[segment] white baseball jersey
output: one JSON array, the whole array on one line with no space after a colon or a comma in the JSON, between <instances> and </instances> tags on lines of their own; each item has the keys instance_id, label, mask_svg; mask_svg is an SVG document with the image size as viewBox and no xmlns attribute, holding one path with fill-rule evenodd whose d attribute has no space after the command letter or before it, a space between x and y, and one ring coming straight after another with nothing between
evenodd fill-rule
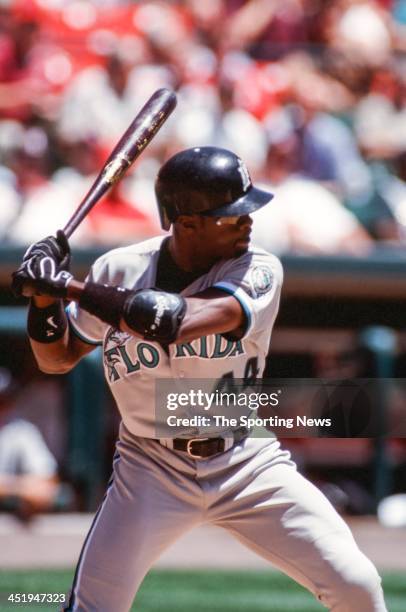
<instances>
[{"instance_id":1,"label":"white baseball jersey","mask_svg":"<svg viewBox=\"0 0 406 612\"><path fill-rule=\"evenodd\" d=\"M235 296L246 313L246 330L239 341L215 334L182 344L170 344L167 351L159 344L120 332L72 304L68 310L72 327L84 341L103 345L105 374L123 418L113 465L113 476L87 536L78 563L67 610L78 612L128 612L144 576L166 548L194 526L211 524L227 529L242 542L311 591L323 605L337 612L386 612L379 576L369 560L359 551L349 529L321 492L299 474L287 451L280 449L278 440L246 437L227 450L206 458L196 458L155 440L155 384L160 378L197 379L244 378L262 374L279 300L283 272L279 261L264 251L253 247L239 258L220 261L183 290L183 296L190 296L210 287L217 287ZM133 289L154 287L162 237L113 251L100 258L93 266L89 280ZM161 284L170 285L162 275L162 259L159 263Z\"/></svg>"},{"instance_id":2,"label":"white baseball jersey","mask_svg":"<svg viewBox=\"0 0 406 612\"><path fill-rule=\"evenodd\" d=\"M85 311L72 302L67 311L73 331L85 342L103 346L105 376L116 401L125 426L134 435L150 438L156 438L155 385L157 379L220 379L224 374L241 380L255 373L258 378L262 375L269 346L272 328L277 314L283 275L281 264L276 257L259 248L251 247L248 252L237 258L219 261L209 271L198 278L181 292L184 297L191 296L210 287L216 287L232 295L240 302L246 317L246 325L243 337L236 341L217 333L186 343L169 345L168 352L158 343L136 337L115 329ZM100 257L93 265L87 279L94 282L134 289L154 287L160 248L164 237L160 236L138 244L113 250Z\"/></svg>"}]
</instances>

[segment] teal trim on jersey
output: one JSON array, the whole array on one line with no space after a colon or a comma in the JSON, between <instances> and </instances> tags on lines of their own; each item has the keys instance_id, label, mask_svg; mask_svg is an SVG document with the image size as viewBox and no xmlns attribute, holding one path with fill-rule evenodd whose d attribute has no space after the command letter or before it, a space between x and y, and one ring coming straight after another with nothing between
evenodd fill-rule
<instances>
[{"instance_id":1,"label":"teal trim on jersey","mask_svg":"<svg viewBox=\"0 0 406 612\"><path fill-rule=\"evenodd\" d=\"M66 311L68 315L68 319L69 325L74 334L82 341L93 346L102 346L103 342L101 341L97 341L90 339L86 337L76 328L71 319L69 316L69 313L67 309Z\"/></svg>"},{"instance_id":2,"label":"teal trim on jersey","mask_svg":"<svg viewBox=\"0 0 406 612\"><path fill-rule=\"evenodd\" d=\"M214 285L214 287L220 289L226 293L236 298L242 307L246 318L246 328L243 337L246 336L252 325L252 316L251 311L248 305L242 298L237 290L237 287L234 289L231 283L224 284L220 282Z\"/></svg>"}]
</instances>

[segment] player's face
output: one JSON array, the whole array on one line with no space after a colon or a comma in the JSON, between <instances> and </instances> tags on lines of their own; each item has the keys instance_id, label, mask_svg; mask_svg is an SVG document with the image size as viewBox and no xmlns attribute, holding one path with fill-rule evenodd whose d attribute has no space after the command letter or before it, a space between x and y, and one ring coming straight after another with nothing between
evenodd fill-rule
<instances>
[{"instance_id":1,"label":"player's face","mask_svg":"<svg viewBox=\"0 0 406 612\"><path fill-rule=\"evenodd\" d=\"M221 258L227 258L238 257L249 249L252 220L249 214L237 217L200 217L201 223L197 233L203 248L211 255Z\"/></svg>"}]
</instances>

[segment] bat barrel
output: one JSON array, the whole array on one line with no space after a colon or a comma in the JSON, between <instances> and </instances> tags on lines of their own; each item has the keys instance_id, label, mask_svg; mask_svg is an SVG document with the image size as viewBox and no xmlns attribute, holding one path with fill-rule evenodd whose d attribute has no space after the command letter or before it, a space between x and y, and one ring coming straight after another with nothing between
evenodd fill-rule
<instances>
[{"instance_id":1,"label":"bat barrel","mask_svg":"<svg viewBox=\"0 0 406 612\"><path fill-rule=\"evenodd\" d=\"M107 163L119 154L125 155L129 163L133 162L152 139L161 127L175 107L177 102L176 95L173 91L163 88L155 92L137 115L116 146L107 161Z\"/></svg>"},{"instance_id":2,"label":"bat barrel","mask_svg":"<svg viewBox=\"0 0 406 612\"><path fill-rule=\"evenodd\" d=\"M176 94L172 91L164 88L155 92L139 112L129 127L119 141L106 161L102 170L86 195L66 225L63 230L67 237L70 237L92 208L109 189L115 183L120 179L149 143L167 119L177 104Z\"/></svg>"}]
</instances>

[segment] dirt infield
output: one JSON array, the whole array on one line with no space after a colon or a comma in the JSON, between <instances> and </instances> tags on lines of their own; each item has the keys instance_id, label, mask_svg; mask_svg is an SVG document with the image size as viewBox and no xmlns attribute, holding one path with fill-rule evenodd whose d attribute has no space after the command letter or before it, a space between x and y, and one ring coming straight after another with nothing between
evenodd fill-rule
<instances>
[{"instance_id":1,"label":"dirt infield","mask_svg":"<svg viewBox=\"0 0 406 612\"><path fill-rule=\"evenodd\" d=\"M83 540L91 523L92 514L67 514L38 516L28 527L23 525L11 516L0 514L0 568L63 568L75 565ZM174 568L243 568L260 569L269 568L269 564L249 551L222 529L210 527L201 527L185 535L161 557L157 567ZM392 529L384 528L373 518L359 518L349 520L349 524L360 547L367 554L380 570L406 570L406 529Z\"/></svg>"}]
</instances>

